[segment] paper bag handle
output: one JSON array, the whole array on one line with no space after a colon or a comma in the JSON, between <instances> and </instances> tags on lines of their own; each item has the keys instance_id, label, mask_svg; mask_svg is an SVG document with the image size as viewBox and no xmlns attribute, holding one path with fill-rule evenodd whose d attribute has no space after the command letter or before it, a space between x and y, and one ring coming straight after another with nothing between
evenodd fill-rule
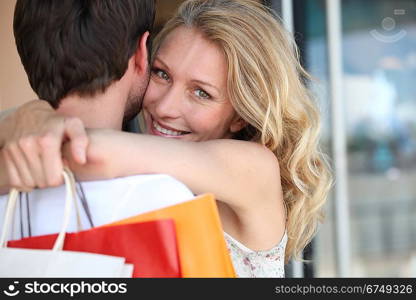
<instances>
[{"instance_id":1,"label":"paper bag handle","mask_svg":"<svg viewBox=\"0 0 416 300\"><path fill-rule=\"evenodd\" d=\"M72 202L76 204L75 179L73 174L68 168L64 168L63 175L65 183L66 189L66 197L65 204L63 221L61 230L56 240L52 250L55 251L59 251L63 249L64 241L66 232L69 224L71 213L72 206ZM2 231L0 238L0 248L7 248L7 238L15 209L19 191L15 189L11 189L9 193L4 221Z\"/></svg>"}]
</instances>

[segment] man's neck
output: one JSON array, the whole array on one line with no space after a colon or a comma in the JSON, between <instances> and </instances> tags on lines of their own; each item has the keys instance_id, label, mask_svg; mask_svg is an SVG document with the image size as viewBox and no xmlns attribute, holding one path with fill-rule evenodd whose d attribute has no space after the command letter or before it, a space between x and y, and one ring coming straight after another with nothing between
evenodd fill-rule
<instances>
[{"instance_id":1,"label":"man's neck","mask_svg":"<svg viewBox=\"0 0 416 300\"><path fill-rule=\"evenodd\" d=\"M57 112L69 117L76 117L82 120L84 124L87 128L101 128L121 130L123 119L126 100L128 95L125 90L121 89L116 85L112 85L103 93L99 93L94 96L87 96L71 95L63 98Z\"/></svg>"}]
</instances>

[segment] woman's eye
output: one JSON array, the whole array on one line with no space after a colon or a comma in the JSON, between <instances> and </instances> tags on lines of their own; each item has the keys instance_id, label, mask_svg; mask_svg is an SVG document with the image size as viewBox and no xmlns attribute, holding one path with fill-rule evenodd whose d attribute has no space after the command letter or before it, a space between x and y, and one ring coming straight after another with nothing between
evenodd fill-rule
<instances>
[{"instance_id":1,"label":"woman's eye","mask_svg":"<svg viewBox=\"0 0 416 300\"><path fill-rule=\"evenodd\" d=\"M162 79L167 81L168 79L169 81L169 77L167 73L162 70L158 69L154 69L153 72L155 75Z\"/></svg>"},{"instance_id":2,"label":"woman's eye","mask_svg":"<svg viewBox=\"0 0 416 300\"><path fill-rule=\"evenodd\" d=\"M196 89L195 91L195 95L200 98L203 99L210 99L211 97L208 93L201 89Z\"/></svg>"}]
</instances>

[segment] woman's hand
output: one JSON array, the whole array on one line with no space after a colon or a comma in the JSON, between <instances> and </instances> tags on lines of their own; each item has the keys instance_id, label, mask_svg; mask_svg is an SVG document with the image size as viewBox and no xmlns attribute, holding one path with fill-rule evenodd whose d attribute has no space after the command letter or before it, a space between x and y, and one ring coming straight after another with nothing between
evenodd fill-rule
<instances>
[{"instance_id":1,"label":"woman's hand","mask_svg":"<svg viewBox=\"0 0 416 300\"><path fill-rule=\"evenodd\" d=\"M62 143L68 141L72 154L77 163L82 164L86 161L85 154L88 143L88 139L82 121L76 118L67 118L55 112L46 101L35 100L25 104L0 121L0 146L3 163L5 167L0 169L0 187L13 187L27 192L36 187L41 188L60 185L63 181L62 174L63 167L61 151Z\"/></svg>"}]
</instances>

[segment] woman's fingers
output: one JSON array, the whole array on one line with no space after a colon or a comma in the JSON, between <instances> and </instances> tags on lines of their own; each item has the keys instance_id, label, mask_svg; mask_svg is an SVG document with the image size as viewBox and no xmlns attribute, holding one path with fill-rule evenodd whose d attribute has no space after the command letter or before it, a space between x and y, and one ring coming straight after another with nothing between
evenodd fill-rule
<instances>
[{"instance_id":1,"label":"woman's fingers","mask_svg":"<svg viewBox=\"0 0 416 300\"><path fill-rule=\"evenodd\" d=\"M19 146L20 150L24 155L30 172L35 183L35 187L43 188L47 186L47 182L45 176L45 174L41 160L39 149L36 138L33 136L29 136L24 138L19 141Z\"/></svg>"},{"instance_id":2,"label":"woman's fingers","mask_svg":"<svg viewBox=\"0 0 416 300\"><path fill-rule=\"evenodd\" d=\"M14 157L11 152L10 148L7 147L2 150L2 152L9 180L9 183L10 187L16 188L16 189L27 192L33 189L34 185L33 184L33 179L29 178L23 178L20 174L25 172L21 172L20 173L19 168L16 164ZM29 184L25 183L29 181Z\"/></svg>"},{"instance_id":3,"label":"woman's fingers","mask_svg":"<svg viewBox=\"0 0 416 300\"><path fill-rule=\"evenodd\" d=\"M61 136L52 133L48 133L48 134L39 138L40 156L44 173L45 174L46 184L49 187L57 186L63 183L63 179L62 174L63 168L61 150L61 144L62 140Z\"/></svg>"},{"instance_id":4,"label":"woman's fingers","mask_svg":"<svg viewBox=\"0 0 416 300\"><path fill-rule=\"evenodd\" d=\"M32 189L37 187L41 188L62 185L62 170L63 170L61 154L61 138L58 134L49 133L43 136L27 136L18 140L19 142L7 144L3 150L5 158L7 171L11 182L11 186L25 190Z\"/></svg>"},{"instance_id":5,"label":"woman's fingers","mask_svg":"<svg viewBox=\"0 0 416 300\"><path fill-rule=\"evenodd\" d=\"M72 156L75 162L79 164L85 164L87 160L87 149L89 140L85 129L84 125L80 119L76 118L65 118L65 129L66 136L69 140Z\"/></svg>"},{"instance_id":6,"label":"woman's fingers","mask_svg":"<svg viewBox=\"0 0 416 300\"><path fill-rule=\"evenodd\" d=\"M71 156L76 164L85 164L87 160L88 137L84 125L80 119L76 118L70 118L60 115L48 106L46 107L33 103L30 108L29 105L24 114L26 118L15 120L15 127L11 135L1 145L3 146L2 150L5 154L6 159L5 167L12 183L12 186L21 189L31 189L37 187L41 188L55 186L59 185L63 183L62 173L63 169L62 154L62 145L67 142L70 146L71 152Z\"/></svg>"}]
</instances>

